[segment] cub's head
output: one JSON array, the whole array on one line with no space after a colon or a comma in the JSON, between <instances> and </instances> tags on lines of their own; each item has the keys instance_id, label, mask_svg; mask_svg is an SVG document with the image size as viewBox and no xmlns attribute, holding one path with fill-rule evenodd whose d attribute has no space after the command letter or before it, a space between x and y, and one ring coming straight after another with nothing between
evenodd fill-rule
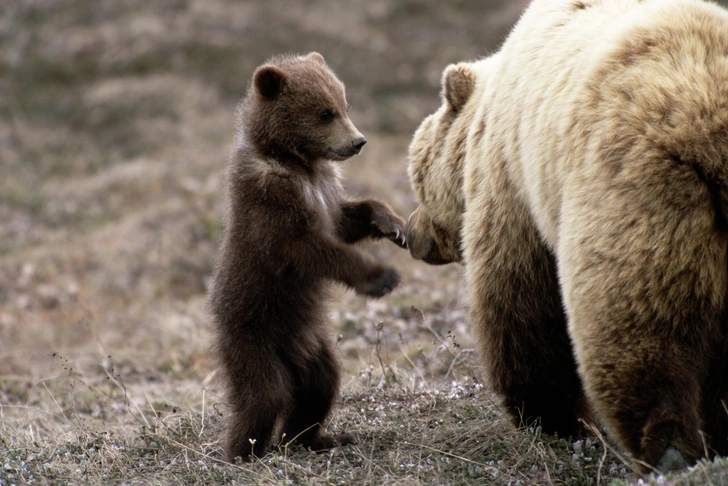
<instances>
[{"instance_id":1,"label":"cub's head","mask_svg":"<svg viewBox=\"0 0 728 486\"><path fill-rule=\"evenodd\" d=\"M315 52L303 56L281 56L273 58L256 69L248 94L241 106L240 116L253 144L263 155L308 164L320 159L343 160L359 153L366 140L349 119L344 85L329 68L321 55Z\"/></svg>"},{"instance_id":2,"label":"cub's head","mask_svg":"<svg viewBox=\"0 0 728 486\"><path fill-rule=\"evenodd\" d=\"M415 133L409 149L409 174L419 205L409 218L406 230L406 238L412 256L431 264L442 264L461 261L460 234L461 220L464 210L463 183L463 162L466 155L468 132L475 123L481 123L476 118L483 82L493 58L488 58L474 63L461 63L448 66L443 72L441 92L443 103L439 110L425 119Z\"/></svg>"}]
</instances>

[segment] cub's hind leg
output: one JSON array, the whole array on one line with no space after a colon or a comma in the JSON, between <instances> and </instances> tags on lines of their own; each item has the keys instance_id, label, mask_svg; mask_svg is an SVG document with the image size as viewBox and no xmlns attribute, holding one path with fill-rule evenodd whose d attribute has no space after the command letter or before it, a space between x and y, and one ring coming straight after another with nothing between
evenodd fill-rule
<instances>
[{"instance_id":1,"label":"cub's hind leg","mask_svg":"<svg viewBox=\"0 0 728 486\"><path fill-rule=\"evenodd\" d=\"M281 412L289 408L291 401L291 380L283 363L274 356L266 356L254 345L237 344L236 349L221 353L225 371L228 376L228 400L231 411L228 421L225 443L225 451L227 460L233 463L238 456L247 461L252 455L261 456L269 449Z\"/></svg>"},{"instance_id":2,"label":"cub's hind leg","mask_svg":"<svg viewBox=\"0 0 728 486\"><path fill-rule=\"evenodd\" d=\"M340 375L339 364L326 337L320 339L320 348L304 363L295 367L292 371L294 378L293 405L282 430L286 434L285 441L294 441L313 450L327 449L341 445L355 444L355 437L350 434L343 434L333 435L326 432L323 426L332 409L339 390Z\"/></svg>"},{"instance_id":3,"label":"cub's hind leg","mask_svg":"<svg viewBox=\"0 0 728 486\"><path fill-rule=\"evenodd\" d=\"M247 460L252 456L262 456L270 444L273 432L280 409L275 405L267 405L264 400L257 398L254 400L248 399L232 403L233 410L229 419L227 437L225 447L227 461L234 462L237 457Z\"/></svg>"}]
</instances>

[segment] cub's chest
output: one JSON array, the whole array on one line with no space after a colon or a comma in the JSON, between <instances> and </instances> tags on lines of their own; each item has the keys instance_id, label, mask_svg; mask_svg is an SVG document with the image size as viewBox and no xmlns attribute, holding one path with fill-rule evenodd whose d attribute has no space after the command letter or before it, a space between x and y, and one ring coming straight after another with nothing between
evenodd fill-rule
<instances>
[{"instance_id":1,"label":"cub's chest","mask_svg":"<svg viewBox=\"0 0 728 486\"><path fill-rule=\"evenodd\" d=\"M306 208L311 216L311 224L327 232L334 232L336 222L340 216L340 201L342 188L338 178L328 177L313 181L302 181L301 186L301 191L302 203Z\"/></svg>"}]
</instances>

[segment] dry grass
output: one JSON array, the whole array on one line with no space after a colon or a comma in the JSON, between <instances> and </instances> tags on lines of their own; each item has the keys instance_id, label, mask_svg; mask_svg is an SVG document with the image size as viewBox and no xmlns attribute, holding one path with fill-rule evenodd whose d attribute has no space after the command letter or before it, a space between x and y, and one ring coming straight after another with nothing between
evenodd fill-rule
<instances>
[{"instance_id":1,"label":"dry grass","mask_svg":"<svg viewBox=\"0 0 728 486\"><path fill-rule=\"evenodd\" d=\"M56 407L3 405L0 423L0 441L7 450L1 454L3 484L111 484L115 483L172 484L238 483L243 484L442 484L474 482L488 484L586 484L598 477L597 484L628 474L626 466L597 442L566 440L541 436L537 428L517 430L504 421L487 392L478 383L464 384L460 380L434 386L390 365L385 369L367 368L357 376L352 376L330 425L331 429L357 431L359 445L318 454L295 447L280 448L252 463L233 466L222 462L218 438L223 410L215 393L195 383L166 382L161 390L125 385L110 361L96 374L82 376L69 368L67 359L56 355L63 374L36 384L30 395L45 395Z\"/></svg>"},{"instance_id":2,"label":"dry grass","mask_svg":"<svg viewBox=\"0 0 728 486\"><path fill-rule=\"evenodd\" d=\"M319 50L346 82L354 120L370 141L362 155L346 163L347 182L352 192L384 198L404 215L415 207L406 173L406 149L411 132L425 115L436 108L440 72L448 63L479 56L494 48L527 1L341 0L315 0L301 5L281 0L238 2L227 0L176 0L108 2L8 0L0 6L0 484L207 484L211 483L400 484L607 484L612 478L629 478L629 468L598 441L574 441L542 436L536 428L518 430L506 423L483 382L464 316L466 305L460 267L427 267L386 243L369 247L376 256L400 268L404 283L388 298L373 302L343 291L332 311L341 338L338 344L348 377L330 428L357 433L359 445L318 455L295 448L280 449L253 463L236 466L222 464L218 439L225 410L207 355L209 334L203 301L222 227L224 195L221 176L233 137L233 110L255 67L274 53ZM697 473L720 479L725 463L699 465Z\"/></svg>"}]
</instances>

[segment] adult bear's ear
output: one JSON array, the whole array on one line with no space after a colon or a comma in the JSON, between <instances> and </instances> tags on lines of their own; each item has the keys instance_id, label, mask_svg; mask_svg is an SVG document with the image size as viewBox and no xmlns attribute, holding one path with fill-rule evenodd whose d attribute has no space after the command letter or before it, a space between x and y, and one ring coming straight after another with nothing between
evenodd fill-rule
<instances>
[{"instance_id":1,"label":"adult bear's ear","mask_svg":"<svg viewBox=\"0 0 728 486\"><path fill-rule=\"evenodd\" d=\"M319 63L325 66L326 62L321 54L317 52L312 52L305 56L309 59Z\"/></svg>"},{"instance_id":2,"label":"adult bear's ear","mask_svg":"<svg viewBox=\"0 0 728 486\"><path fill-rule=\"evenodd\" d=\"M442 86L442 95L445 100L453 111L457 112L461 110L473 93L475 85L475 74L469 66L463 63L450 65L443 71Z\"/></svg>"},{"instance_id":3,"label":"adult bear's ear","mask_svg":"<svg viewBox=\"0 0 728 486\"><path fill-rule=\"evenodd\" d=\"M269 100L274 100L280 93L286 84L288 79L287 74L281 69L272 65L263 65L256 70L253 77L253 85L258 93L265 98Z\"/></svg>"}]
</instances>

